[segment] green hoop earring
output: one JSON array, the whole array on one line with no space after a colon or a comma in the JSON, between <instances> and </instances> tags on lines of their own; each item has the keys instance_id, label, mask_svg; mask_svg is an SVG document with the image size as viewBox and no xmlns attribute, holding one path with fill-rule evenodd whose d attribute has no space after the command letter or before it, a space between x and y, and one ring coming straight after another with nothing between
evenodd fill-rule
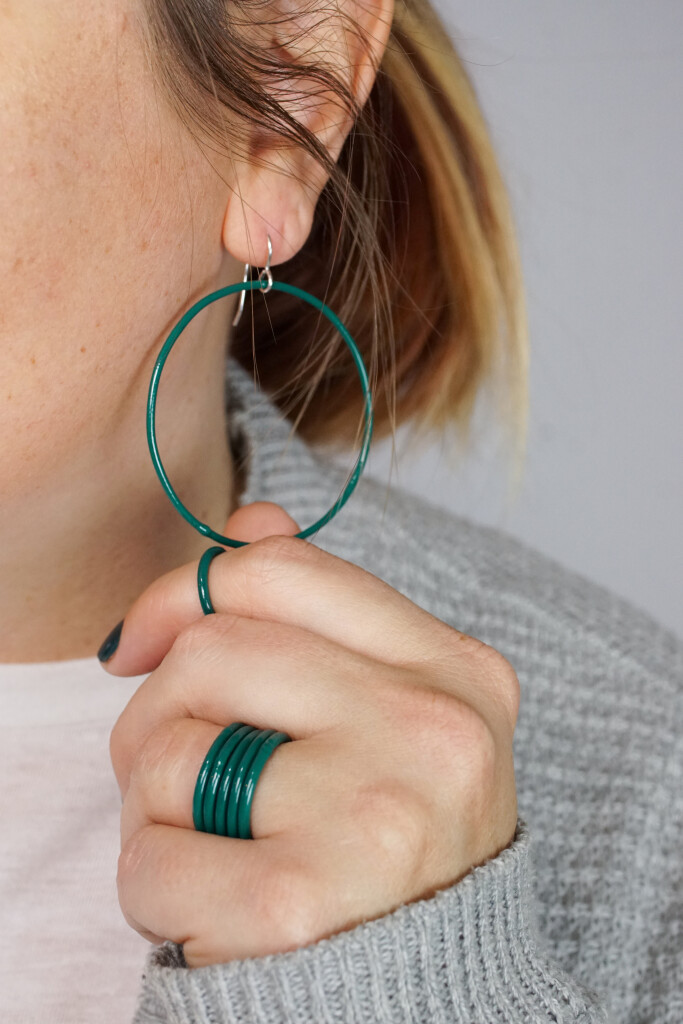
<instances>
[{"instance_id":1,"label":"green hoop earring","mask_svg":"<svg viewBox=\"0 0 683 1024\"><path fill-rule=\"evenodd\" d=\"M305 539L316 533L335 516L347 501L355 488L366 463L373 431L373 417L372 400L366 368L361 355L349 331L330 308L312 294L293 285L273 280L270 264L272 246L268 236L268 263L255 280L248 280L248 263L246 267L243 281L212 292L196 302L177 323L168 336L155 363L150 383L147 406L147 441L154 468L167 495L176 509L190 525L203 535L225 546L236 548L249 543L224 536L196 518L181 501L173 488L162 463L157 445L155 420L158 387L163 369L171 349L184 329L203 308L221 298L237 293L242 293L239 311L234 322L238 319L244 304L244 294L249 291L260 291L265 294L272 289L296 296L322 313L341 335L351 353L359 375L364 397L364 430L360 451L348 482L334 505L312 525L296 534L298 538Z\"/></svg>"}]
</instances>

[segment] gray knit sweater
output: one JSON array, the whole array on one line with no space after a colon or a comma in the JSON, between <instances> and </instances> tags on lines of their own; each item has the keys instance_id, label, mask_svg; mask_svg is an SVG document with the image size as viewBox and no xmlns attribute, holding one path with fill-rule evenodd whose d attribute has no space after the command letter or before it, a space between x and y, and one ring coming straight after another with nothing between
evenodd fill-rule
<instances>
[{"instance_id":1,"label":"gray knit sweater","mask_svg":"<svg viewBox=\"0 0 683 1024\"><path fill-rule=\"evenodd\" d=\"M538 1022L673 1024L683 1023L683 643L644 612L503 533L451 515L401 491L363 478L350 501L314 540L321 547L374 573L437 617L497 648L515 667L523 691L514 745L520 822L510 847L432 898L406 905L385 916L295 951L188 970L180 947L169 942L150 950L133 1024L285 1024L480 1024ZM227 363L232 450L247 457L246 488L240 503L262 499L279 502L305 527L322 515L340 493L346 474L294 436L273 405L232 360Z\"/></svg>"}]
</instances>

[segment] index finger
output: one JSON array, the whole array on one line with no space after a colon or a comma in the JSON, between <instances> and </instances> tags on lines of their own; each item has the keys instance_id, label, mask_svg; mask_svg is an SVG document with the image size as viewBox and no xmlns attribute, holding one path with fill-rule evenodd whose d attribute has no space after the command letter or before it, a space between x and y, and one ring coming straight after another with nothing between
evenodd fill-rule
<instances>
[{"instance_id":1,"label":"index finger","mask_svg":"<svg viewBox=\"0 0 683 1024\"><path fill-rule=\"evenodd\" d=\"M435 649L444 642L444 631L455 632L373 574L296 537L273 535L225 552L210 563L209 580L212 603L217 612L299 626L368 656L398 665L434 657ZM137 599L126 616L118 649L106 668L116 675L136 675L156 669L182 629L203 616L197 589L197 562L192 562L159 578Z\"/></svg>"}]
</instances>

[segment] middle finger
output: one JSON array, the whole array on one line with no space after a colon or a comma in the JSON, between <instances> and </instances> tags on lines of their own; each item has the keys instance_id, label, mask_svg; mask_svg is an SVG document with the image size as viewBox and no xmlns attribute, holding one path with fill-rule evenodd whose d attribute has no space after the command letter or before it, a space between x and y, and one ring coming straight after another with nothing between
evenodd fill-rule
<instances>
[{"instance_id":1,"label":"middle finger","mask_svg":"<svg viewBox=\"0 0 683 1024\"><path fill-rule=\"evenodd\" d=\"M110 753L121 792L125 795L133 762L147 737L165 721L189 717L223 726L238 720L262 729L275 727L299 739L360 718L377 717L399 686L417 682L409 668L381 663L301 628L218 614L199 621L176 643L162 665L145 680L131 698L116 722L110 738Z\"/></svg>"}]
</instances>

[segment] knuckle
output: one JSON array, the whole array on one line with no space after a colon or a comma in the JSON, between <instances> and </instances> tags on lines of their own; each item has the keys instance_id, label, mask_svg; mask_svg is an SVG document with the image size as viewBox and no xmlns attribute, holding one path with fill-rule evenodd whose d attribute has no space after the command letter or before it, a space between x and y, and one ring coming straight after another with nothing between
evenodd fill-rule
<instances>
[{"instance_id":1,"label":"knuckle","mask_svg":"<svg viewBox=\"0 0 683 1024\"><path fill-rule=\"evenodd\" d=\"M147 882L151 877L162 888L165 898L171 901L187 899L188 877L194 877L206 867L204 849L198 845L194 850L186 848L180 851L172 837L159 829L163 826L152 823L144 826L131 835L122 847L117 863L117 884L120 902L134 912L133 903L139 901L142 890L141 881Z\"/></svg>"},{"instance_id":2,"label":"knuckle","mask_svg":"<svg viewBox=\"0 0 683 1024\"><path fill-rule=\"evenodd\" d=\"M400 717L399 727L404 736L414 764L419 765L421 773L442 786L469 784L476 786L489 785L496 769L497 745L493 732L480 713L468 703L450 692L437 687L428 687L413 684L395 694L395 711Z\"/></svg>"},{"instance_id":3,"label":"knuckle","mask_svg":"<svg viewBox=\"0 0 683 1024\"><path fill-rule=\"evenodd\" d=\"M196 666L198 662L210 662L223 654L226 633L235 628L235 616L213 614L194 621L178 633L167 657L187 671Z\"/></svg>"},{"instance_id":4,"label":"knuckle","mask_svg":"<svg viewBox=\"0 0 683 1024\"><path fill-rule=\"evenodd\" d=\"M512 664L501 653L497 652L498 656L495 672L496 687L495 692L506 710L511 726L515 727L519 712L521 700L521 688L519 678Z\"/></svg>"},{"instance_id":5,"label":"knuckle","mask_svg":"<svg viewBox=\"0 0 683 1024\"><path fill-rule=\"evenodd\" d=\"M508 659L496 649L486 645L486 651L480 654L480 667L483 669L487 691L496 707L500 709L509 726L514 730L518 716L521 698L521 687L516 671Z\"/></svg>"},{"instance_id":6,"label":"knuckle","mask_svg":"<svg viewBox=\"0 0 683 1024\"><path fill-rule=\"evenodd\" d=\"M370 847L373 859L380 858L384 870L404 886L422 868L427 858L430 840L431 826L428 806L415 790L397 780L385 779L364 785L358 792L353 810L354 819L360 827L361 834Z\"/></svg>"},{"instance_id":7,"label":"knuckle","mask_svg":"<svg viewBox=\"0 0 683 1024\"><path fill-rule=\"evenodd\" d=\"M133 834L123 846L119 855L117 865L117 875L116 879L120 897L124 894L130 881L139 871L149 853L149 827L144 827Z\"/></svg>"},{"instance_id":8,"label":"knuckle","mask_svg":"<svg viewBox=\"0 0 683 1024\"><path fill-rule=\"evenodd\" d=\"M169 766L176 766L182 762L187 743L185 732L185 721L181 719L165 720L147 734L136 754L131 769L131 784L143 786L156 776L167 772Z\"/></svg>"},{"instance_id":9,"label":"knuckle","mask_svg":"<svg viewBox=\"0 0 683 1024\"><path fill-rule=\"evenodd\" d=\"M435 744L438 761L437 767L441 769L444 778L450 781L457 780L458 789L481 791L488 788L494 774L497 748L495 738L487 723L477 710L466 703L460 701L445 714L439 728Z\"/></svg>"},{"instance_id":10,"label":"knuckle","mask_svg":"<svg viewBox=\"0 0 683 1024\"><path fill-rule=\"evenodd\" d=\"M456 656L466 655L484 675L493 700L502 708L510 725L514 729L518 717L521 698L521 689L519 679L513 666L505 656L495 648L481 640L468 634L461 633L449 626L448 637L445 649L445 667L448 668L455 649Z\"/></svg>"},{"instance_id":11,"label":"knuckle","mask_svg":"<svg viewBox=\"0 0 683 1024\"><path fill-rule=\"evenodd\" d=\"M455 784L459 806L465 811L465 818L476 835L484 834L489 828L492 808L498 806L500 782L500 755L494 734L482 718L478 718L478 725L472 725L469 731L469 742L463 744L457 758L457 780Z\"/></svg>"},{"instance_id":12,"label":"knuckle","mask_svg":"<svg viewBox=\"0 0 683 1024\"><path fill-rule=\"evenodd\" d=\"M174 588L169 585L168 574L157 578L150 583L144 594L144 610L145 616L157 621L164 621L174 616Z\"/></svg>"},{"instance_id":13,"label":"knuckle","mask_svg":"<svg viewBox=\"0 0 683 1024\"><path fill-rule=\"evenodd\" d=\"M453 750L467 731L474 712L472 708L453 693L435 685L428 686L414 681L393 691L393 714L398 717L400 730L406 733L406 740L415 756L426 758L429 763L444 756L449 761Z\"/></svg>"},{"instance_id":14,"label":"knuckle","mask_svg":"<svg viewBox=\"0 0 683 1024\"><path fill-rule=\"evenodd\" d=\"M446 646L452 656L454 650L457 655L461 657L465 655L474 660L481 660L486 661L497 654L496 650L482 640L469 634L458 631L455 627L448 626Z\"/></svg>"},{"instance_id":15,"label":"knuckle","mask_svg":"<svg viewBox=\"0 0 683 1024\"><path fill-rule=\"evenodd\" d=\"M474 712L471 716L461 740L461 766L465 766L463 783L469 781L470 787L478 792L485 791L490 792L496 778L498 755L498 746L494 734L483 718Z\"/></svg>"},{"instance_id":16,"label":"knuckle","mask_svg":"<svg viewBox=\"0 0 683 1024\"><path fill-rule=\"evenodd\" d=\"M272 943L282 951L295 949L308 944L315 940L321 921L321 901L316 896L316 887L311 870L301 863L294 861L285 861L273 866L261 881L256 894L255 914Z\"/></svg>"},{"instance_id":17,"label":"knuckle","mask_svg":"<svg viewBox=\"0 0 683 1024\"><path fill-rule=\"evenodd\" d=\"M315 558L315 547L306 541L299 538L283 535L272 535L250 543L246 557L249 572L254 575L261 584L277 582L289 572L292 563L308 563Z\"/></svg>"},{"instance_id":18,"label":"knuckle","mask_svg":"<svg viewBox=\"0 0 683 1024\"><path fill-rule=\"evenodd\" d=\"M500 660L505 661L503 655L495 648L479 638L466 633L459 632L456 628L448 625L446 637L445 651L452 657L454 653L460 657L467 657L474 662L494 665Z\"/></svg>"},{"instance_id":19,"label":"knuckle","mask_svg":"<svg viewBox=\"0 0 683 1024\"><path fill-rule=\"evenodd\" d=\"M135 744L132 738L131 726L133 717L130 707L126 706L119 716L111 730L109 737L109 756L120 791L123 796L128 786L131 769L135 755Z\"/></svg>"}]
</instances>

